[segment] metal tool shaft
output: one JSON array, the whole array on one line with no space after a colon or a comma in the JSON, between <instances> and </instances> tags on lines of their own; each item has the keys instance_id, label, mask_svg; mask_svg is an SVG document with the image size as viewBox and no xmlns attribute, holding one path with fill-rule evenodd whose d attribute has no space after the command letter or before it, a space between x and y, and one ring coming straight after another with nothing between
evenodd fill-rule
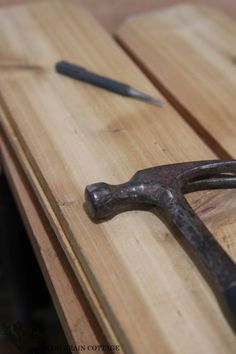
<instances>
[{"instance_id":1,"label":"metal tool shaft","mask_svg":"<svg viewBox=\"0 0 236 354\"><path fill-rule=\"evenodd\" d=\"M68 76L71 78L86 82L96 86L119 94L125 96L136 98L150 102L157 105L162 106L162 101L156 98L150 96L135 89L128 85L118 81L99 75L89 71L82 67L65 61L59 61L55 67L57 72L64 75Z\"/></svg>"}]
</instances>

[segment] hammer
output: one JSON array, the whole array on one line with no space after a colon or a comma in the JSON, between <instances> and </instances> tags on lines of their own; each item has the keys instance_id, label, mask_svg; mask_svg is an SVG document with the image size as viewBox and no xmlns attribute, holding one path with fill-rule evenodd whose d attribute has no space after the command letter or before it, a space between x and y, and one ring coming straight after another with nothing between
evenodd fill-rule
<instances>
[{"instance_id":1,"label":"hammer","mask_svg":"<svg viewBox=\"0 0 236 354\"><path fill-rule=\"evenodd\" d=\"M208 278L210 278L218 289L235 321L236 319L236 264L222 248L210 232L191 207L183 194L200 190L213 189L236 188L236 160L214 160L212 161L197 161L166 165L145 169L137 172L128 182L117 185L112 185L105 183L97 183L87 186L85 192L86 208L90 217L95 220L101 220L109 218L120 212L126 211L138 207L154 207L163 220L176 236L178 241L188 250L200 267L205 271Z\"/></svg>"}]
</instances>

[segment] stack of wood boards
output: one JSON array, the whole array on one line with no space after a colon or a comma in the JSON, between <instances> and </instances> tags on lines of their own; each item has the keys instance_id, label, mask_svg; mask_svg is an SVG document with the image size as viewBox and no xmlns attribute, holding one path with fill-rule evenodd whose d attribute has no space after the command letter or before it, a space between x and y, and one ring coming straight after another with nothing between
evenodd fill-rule
<instances>
[{"instance_id":1,"label":"stack of wood boards","mask_svg":"<svg viewBox=\"0 0 236 354\"><path fill-rule=\"evenodd\" d=\"M80 344L88 347L92 343L94 345L106 345L107 342L82 290L58 241L31 187L5 136L1 135L1 162L3 170L9 182L19 210L24 223L45 280L65 334L71 347Z\"/></svg>"},{"instance_id":2,"label":"stack of wood boards","mask_svg":"<svg viewBox=\"0 0 236 354\"><path fill-rule=\"evenodd\" d=\"M88 217L84 209L84 189L87 184L100 181L117 184L128 180L137 170L165 163L218 158L167 101L163 109L146 103L123 97L59 75L54 70L55 63L63 59L73 62L106 76L123 81L142 91L164 99L160 93L124 52L86 11L71 3L51 1L2 10L0 14L0 60L1 126L53 228L62 247L109 341L120 346L120 351L128 353L158 352L163 353L234 353L236 342L233 331L224 317L213 293L188 256L160 220L150 213L139 211L127 212L101 224L95 224ZM236 228L234 212L236 203L231 192L218 192L191 195L190 199L210 228L214 229L215 221L220 225L217 237L223 246L229 251L225 232L231 235ZM231 255L235 256L235 243L230 246Z\"/></svg>"}]
</instances>

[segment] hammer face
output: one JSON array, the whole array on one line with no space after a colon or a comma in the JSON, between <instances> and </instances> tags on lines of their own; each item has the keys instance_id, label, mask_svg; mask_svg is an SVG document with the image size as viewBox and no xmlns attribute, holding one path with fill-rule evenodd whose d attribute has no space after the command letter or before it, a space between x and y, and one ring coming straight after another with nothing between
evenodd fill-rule
<instances>
[{"instance_id":1,"label":"hammer face","mask_svg":"<svg viewBox=\"0 0 236 354\"><path fill-rule=\"evenodd\" d=\"M102 182L98 183L92 184L86 187L85 194L86 208L89 215L92 219L101 219L111 214L113 210L113 203L114 205L112 190L111 192L112 186Z\"/></svg>"}]
</instances>

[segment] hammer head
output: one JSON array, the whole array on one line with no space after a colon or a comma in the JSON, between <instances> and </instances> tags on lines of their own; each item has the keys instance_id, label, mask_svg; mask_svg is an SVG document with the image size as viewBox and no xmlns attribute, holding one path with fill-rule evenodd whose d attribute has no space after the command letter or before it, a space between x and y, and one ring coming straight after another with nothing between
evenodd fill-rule
<instances>
[{"instance_id":1,"label":"hammer head","mask_svg":"<svg viewBox=\"0 0 236 354\"><path fill-rule=\"evenodd\" d=\"M127 182L119 185L111 185L104 182L92 184L87 186L85 191L86 209L90 217L94 219L102 219L107 218L122 211L127 210L136 205L144 204L153 205L157 205L163 191L166 192L165 184L169 185L173 178L171 174L161 178L161 171L165 172L166 171L156 167L139 171Z\"/></svg>"},{"instance_id":2,"label":"hammer head","mask_svg":"<svg viewBox=\"0 0 236 354\"><path fill-rule=\"evenodd\" d=\"M139 171L127 182L119 185L112 185L105 183L97 183L87 186L85 191L86 207L89 215L94 219L103 219L111 216L138 204L152 205L163 209L173 205L175 199L176 193L183 192L188 192L199 189L207 189L215 187L220 188L227 186L226 178L222 178L214 179L214 184L209 177L221 173L228 172L236 170L236 160L231 161L206 161L190 162L160 166L146 169ZM235 185L235 178L232 183Z\"/></svg>"},{"instance_id":3,"label":"hammer head","mask_svg":"<svg viewBox=\"0 0 236 354\"><path fill-rule=\"evenodd\" d=\"M97 183L87 186L85 192L86 208L89 215L92 219L104 219L114 215L122 211L128 210L138 205L152 204L156 204L155 196L161 194L157 192L161 189L161 185L157 183L153 184L146 181L141 182L134 179L132 179L128 182L123 184L117 185L112 185L104 183Z\"/></svg>"}]
</instances>

